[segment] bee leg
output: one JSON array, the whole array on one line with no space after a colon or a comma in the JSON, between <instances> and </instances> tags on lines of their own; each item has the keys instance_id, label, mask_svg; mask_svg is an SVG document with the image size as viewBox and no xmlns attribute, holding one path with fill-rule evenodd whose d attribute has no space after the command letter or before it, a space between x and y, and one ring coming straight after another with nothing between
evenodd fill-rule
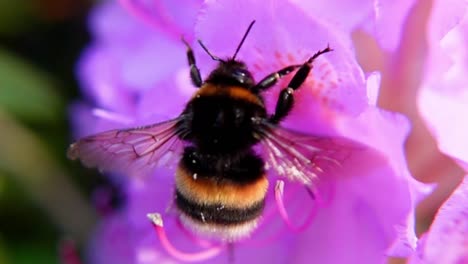
<instances>
[{"instance_id":1,"label":"bee leg","mask_svg":"<svg viewBox=\"0 0 468 264\"><path fill-rule=\"evenodd\" d=\"M321 50L316 53L311 57L303 64L302 64L289 83L287 87L282 90L279 95L275 110L275 112L269 119L270 122L275 124L280 122L284 118L286 117L291 110L293 106L294 100L293 94L295 90L299 89L302 84L304 83L312 68L312 63L316 58L325 53L332 51L332 50L328 45L326 49Z\"/></svg>"},{"instance_id":2,"label":"bee leg","mask_svg":"<svg viewBox=\"0 0 468 264\"><path fill-rule=\"evenodd\" d=\"M298 68L302 66L303 65L290 65L276 72L272 73L268 75L255 85L252 89L254 91L258 92L269 89L270 88L277 83L278 80L287 75Z\"/></svg>"},{"instance_id":3,"label":"bee leg","mask_svg":"<svg viewBox=\"0 0 468 264\"><path fill-rule=\"evenodd\" d=\"M191 47L186 40L182 37L182 42L186 45L187 49L187 57L190 68L190 77L193 84L198 88L202 86L203 82L201 77L200 70L198 69L193 51Z\"/></svg>"}]
</instances>

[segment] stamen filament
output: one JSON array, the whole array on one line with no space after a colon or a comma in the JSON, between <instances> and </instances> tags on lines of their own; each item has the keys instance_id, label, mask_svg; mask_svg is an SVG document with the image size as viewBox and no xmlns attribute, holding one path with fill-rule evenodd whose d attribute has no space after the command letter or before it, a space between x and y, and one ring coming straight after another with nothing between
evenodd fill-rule
<instances>
[{"instance_id":1,"label":"stamen filament","mask_svg":"<svg viewBox=\"0 0 468 264\"><path fill-rule=\"evenodd\" d=\"M209 249L196 253L186 253L181 251L174 247L168 239L163 226L163 221L161 215L157 213L151 213L146 215L152 223L155 229L159 239L162 245L166 252L176 259L182 261L188 262L192 262L203 261L214 257L220 254L224 247L220 246L214 246Z\"/></svg>"},{"instance_id":2,"label":"stamen filament","mask_svg":"<svg viewBox=\"0 0 468 264\"><path fill-rule=\"evenodd\" d=\"M329 183L321 185L321 189L327 188L327 190L325 190L319 193L315 185L307 185L305 186L306 190L311 198L313 200L316 202L317 206L324 207L326 207L330 205L333 199L335 192L334 186ZM320 195L320 193L324 193L328 194L324 196Z\"/></svg>"},{"instance_id":3,"label":"stamen filament","mask_svg":"<svg viewBox=\"0 0 468 264\"><path fill-rule=\"evenodd\" d=\"M280 180L279 179L276 183L275 190L275 198L278 209L281 216L290 230L294 232L303 232L310 224L315 217L315 216L317 212L317 206L314 206L311 212L302 225L298 226L294 226L294 225L291 221L284 205L283 195L284 191L284 181Z\"/></svg>"}]
</instances>

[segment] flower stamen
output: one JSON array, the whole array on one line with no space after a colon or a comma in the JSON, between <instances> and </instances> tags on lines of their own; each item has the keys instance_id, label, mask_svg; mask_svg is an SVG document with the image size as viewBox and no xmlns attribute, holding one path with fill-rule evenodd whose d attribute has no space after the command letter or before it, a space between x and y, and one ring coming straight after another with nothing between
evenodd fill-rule
<instances>
[{"instance_id":1,"label":"flower stamen","mask_svg":"<svg viewBox=\"0 0 468 264\"><path fill-rule=\"evenodd\" d=\"M294 232L302 232L310 225L312 220L315 218L317 211L317 206L314 206L311 212L307 217L305 221L302 225L298 226L294 226L294 225L291 221L288 213L284 205L283 195L284 191L284 181L280 180L279 179L276 183L275 190L275 198L278 209L281 216L290 230ZM313 192L310 193L313 194Z\"/></svg>"},{"instance_id":2,"label":"flower stamen","mask_svg":"<svg viewBox=\"0 0 468 264\"><path fill-rule=\"evenodd\" d=\"M267 237L260 240L250 240L244 241L241 243L251 246L257 246L261 247L272 243L277 240L287 232L287 229L282 228L276 232L267 236ZM319 205L326 204L313 186L305 186L306 190L311 199L317 202L317 206ZM262 219L262 225L268 224L274 217L280 206L271 206L265 213ZM282 203L284 204L292 198L292 192L289 192L282 197ZM309 224L315 214L310 214L308 221L304 225L304 230ZM296 231L299 232L303 229Z\"/></svg>"},{"instance_id":3,"label":"flower stamen","mask_svg":"<svg viewBox=\"0 0 468 264\"><path fill-rule=\"evenodd\" d=\"M192 262L203 261L214 257L220 254L224 247L222 246L214 246L210 248L200 252L196 253L186 253L181 251L174 247L174 245L169 241L167 236L163 227L163 221L161 215L157 213L150 213L146 215L152 223L155 229L159 239L162 245L166 252L176 259L182 261L188 262Z\"/></svg>"}]
</instances>

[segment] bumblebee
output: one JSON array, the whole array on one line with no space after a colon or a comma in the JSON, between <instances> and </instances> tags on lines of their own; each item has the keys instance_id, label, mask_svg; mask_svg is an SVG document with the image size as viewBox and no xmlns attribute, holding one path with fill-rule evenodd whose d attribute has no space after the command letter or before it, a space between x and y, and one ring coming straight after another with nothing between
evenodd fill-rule
<instances>
[{"instance_id":1,"label":"bumblebee","mask_svg":"<svg viewBox=\"0 0 468 264\"><path fill-rule=\"evenodd\" d=\"M142 127L108 131L83 138L71 145L68 151L69 158L81 160L86 167L97 167L102 170L123 172L129 175L138 175L168 161L176 154L178 164L175 174L175 202L182 224L196 232L234 242L249 235L256 227L265 206L265 199L268 187L267 171L271 170L278 175L310 186L327 167L338 164L343 160L344 146L349 146L348 140L299 133L280 126L280 122L289 114L294 104L294 93L306 80L316 58L333 50L328 47L317 52L302 64L288 66L266 76L257 83L245 63L235 58L256 21L252 21L232 57L222 59L212 54L200 40L198 42L207 54L219 64L203 81L191 46L185 41L191 81L198 88L179 116L167 121ZM280 92L274 113L268 114L262 93L274 86L283 77L294 72L294 76L286 87Z\"/></svg>"}]
</instances>

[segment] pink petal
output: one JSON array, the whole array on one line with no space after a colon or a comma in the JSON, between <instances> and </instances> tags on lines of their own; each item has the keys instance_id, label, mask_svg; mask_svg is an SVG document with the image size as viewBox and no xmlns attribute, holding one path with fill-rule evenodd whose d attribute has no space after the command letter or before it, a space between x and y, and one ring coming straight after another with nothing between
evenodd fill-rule
<instances>
[{"instance_id":1,"label":"pink petal","mask_svg":"<svg viewBox=\"0 0 468 264\"><path fill-rule=\"evenodd\" d=\"M373 9L374 1L370 0L361 0L315 1L307 1L293 0L292 2L300 7L313 17L318 17L331 23L335 27L347 32L350 32L362 23L367 21L372 13Z\"/></svg>"},{"instance_id":2,"label":"pink petal","mask_svg":"<svg viewBox=\"0 0 468 264\"><path fill-rule=\"evenodd\" d=\"M144 120L148 119L151 117L155 117L154 121L162 121L174 118L180 114L196 89L190 81L189 78L189 72L185 67L174 71L171 76L163 79L156 83L154 88L141 92L141 99L138 105L138 115Z\"/></svg>"},{"instance_id":3,"label":"pink petal","mask_svg":"<svg viewBox=\"0 0 468 264\"><path fill-rule=\"evenodd\" d=\"M114 1L105 1L95 7L90 15L89 26L93 34L93 36L97 41L101 41L109 43L114 43L122 41L129 41L134 37L141 38L144 34L140 34L151 32L151 28L132 16L118 4Z\"/></svg>"},{"instance_id":4,"label":"pink petal","mask_svg":"<svg viewBox=\"0 0 468 264\"><path fill-rule=\"evenodd\" d=\"M466 137L468 130L468 126L462 117L468 115L468 93L466 89L468 83L468 79L464 73L468 70L468 50L465 43L468 39L468 15L463 20L439 41L435 42L431 45L430 54L431 60L427 68L429 73L423 85L418 102L421 114L439 143L439 148L445 153L460 160L468 161L468 144Z\"/></svg>"},{"instance_id":5,"label":"pink petal","mask_svg":"<svg viewBox=\"0 0 468 264\"><path fill-rule=\"evenodd\" d=\"M178 263L166 255L162 251L156 250L154 244L149 243L149 241L154 242L154 233L145 233L148 226L151 229L149 222L144 228L137 228L133 226L131 221L127 218L125 213L118 213L106 218L98 227L90 244L86 263L99 264L109 264L107 263L123 264L136 263L140 264L161 263Z\"/></svg>"},{"instance_id":6,"label":"pink petal","mask_svg":"<svg viewBox=\"0 0 468 264\"><path fill-rule=\"evenodd\" d=\"M455 191L439 210L431 227L418 244L418 252L411 259L410 263L437 263L458 264L467 263L468 259L468 177L467 176Z\"/></svg>"},{"instance_id":7,"label":"pink petal","mask_svg":"<svg viewBox=\"0 0 468 264\"><path fill-rule=\"evenodd\" d=\"M408 120L401 115L369 107L358 119L348 120L344 119L339 127L342 134L346 135L352 139L368 144L384 154L387 158L394 174L388 174L387 178L381 177L379 181L391 181L391 177L395 177L393 184L401 187L395 187L398 191L386 202L383 200L381 204L383 207L387 203L391 204L391 199L396 199L399 192L401 196L400 200L401 212L395 208L395 221L391 225L387 225L387 234L392 234L388 241L390 244L388 254L395 256L407 256L414 249L416 240L414 229L412 225L414 221L414 208L421 199L432 191L432 187L418 182L412 178L407 168L404 154L403 143L409 130ZM387 209L389 219L391 217L391 210ZM385 210L381 214L386 215ZM389 188L393 183L389 183ZM370 189L375 190L372 186Z\"/></svg>"},{"instance_id":8,"label":"pink petal","mask_svg":"<svg viewBox=\"0 0 468 264\"><path fill-rule=\"evenodd\" d=\"M430 89L424 89L421 94L419 100L420 109L425 119L438 141L439 148L445 153L464 161L468 163L468 140L466 140L466 135L468 135L468 125L465 118L468 114L468 94L456 97L452 95L445 95Z\"/></svg>"},{"instance_id":9,"label":"pink petal","mask_svg":"<svg viewBox=\"0 0 468 264\"><path fill-rule=\"evenodd\" d=\"M124 218L117 214L117 215L106 218L97 228L96 232L94 234L88 247L89 249L86 258L86 263L101 264L113 263L118 264L123 264L134 263L135 245L131 233L132 232L125 218Z\"/></svg>"},{"instance_id":10,"label":"pink petal","mask_svg":"<svg viewBox=\"0 0 468 264\"><path fill-rule=\"evenodd\" d=\"M100 83L106 83L110 86L116 86L116 82L126 89L131 90L139 90L152 89L158 81L173 74L176 69L186 64L185 48L180 39L181 34L175 39L165 34L165 32L156 31L129 14L118 4L108 2L98 7L92 16L91 25L95 32L97 46L101 48L95 51L91 47L89 53L99 53L95 56L107 56L99 58L97 62L85 58L79 67L89 70L81 70L83 77L89 79L98 79ZM103 71L107 71L107 77L101 77ZM94 85L91 89L101 89ZM113 83L108 83L111 79Z\"/></svg>"},{"instance_id":11,"label":"pink petal","mask_svg":"<svg viewBox=\"0 0 468 264\"><path fill-rule=\"evenodd\" d=\"M410 209L408 203L405 208L401 206L409 199L409 195L405 190L405 183L399 183L396 179L392 178L393 172L387 168L364 175L359 175L359 180L343 182L337 182L335 196L331 205L320 210L313 224L308 230L299 236L291 263L308 263L312 260L317 263L380 263L384 261L385 257L384 253L395 236L394 224L404 217L404 212Z\"/></svg>"},{"instance_id":12,"label":"pink petal","mask_svg":"<svg viewBox=\"0 0 468 264\"><path fill-rule=\"evenodd\" d=\"M249 24L253 20L257 21L237 57L245 62L258 80L270 73L290 64L302 63L316 52L326 47L328 43L335 50L319 58L314 64L314 68L310 78L301 90L308 90L309 96L314 98L317 105L323 105L330 109L352 114L360 113L367 102L363 74L356 62L350 46L345 40L346 38L341 32L329 26L321 20L307 16L304 11L285 1L277 1L255 2L243 0L233 1L209 2L201 16L197 28L198 36L214 54L222 57L231 56ZM285 80L277 85L278 89L272 89L273 99L279 88L287 86L287 77ZM207 56L200 55L201 58L206 60ZM308 105L312 102L307 97ZM303 95L296 96L302 99Z\"/></svg>"},{"instance_id":13,"label":"pink petal","mask_svg":"<svg viewBox=\"0 0 468 264\"><path fill-rule=\"evenodd\" d=\"M130 3L133 8L128 9L117 1L108 1L102 4L93 10L90 20L90 26L95 36L99 39L110 41L130 41L132 36L139 38L143 37L149 33L153 34L156 32L167 36L174 41L178 41L183 33L187 38L191 38L193 34L193 25L195 24L196 16L203 1L195 0L189 0L179 1L175 4L171 1L122 0L121 3ZM139 13L131 12L137 9ZM142 18L141 13L147 16Z\"/></svg>"},{"instance_id":14,"label":"pink petal","mask_svg":"<svg viewBox=\"0 0 468 264\"><path fill-rule=\"evenodd\" d=\"M107 48L103 46L96 45L88 48L83 55L78 65L77 74L83 88L85 94L99 107L123 113L131 111L134 103L130 92L120 85L118 75L117 62L115 58Z\"/></svg>"},{"instance_id":15,"label":"pink petal","mask_svg":"<svg viewBox=\"0 0 468 264\"><path fill-rule=\"evenodd\" d=\"M73 129L75 138L79 138L85 136L108 130L127 127L132 126L137 126L137 123L133 122L133 120L129 118L127 121L130 123L124 123L111 119L102 118L95 114L96 108L92 108L92 107L83 103L75 103L70 106L70 115L74 117L71 122Z\"/></svg>"},{"instance_id":16,"label":"pink petal","mask_svg":"<svg viewBox=\"0 0 468 264\"><path fill-rule=\"evenodd\" d=\"M380 44L383 49L392 51L396 49L400 41L400 37L401 35L404 22L409 11L416 1L414 0L398 0L394 1L380 0L375 1L375 17L376 23L375 30L375 34Z\"/></svg>"},{"instance_id":17,"label":"pink petal","mask_svg":"<svg viewBox=\"0 0 468 264\"><path fill-rule=\"evenodd\" d=\"M429 38L430 42L435 43L440 40L454 27L462 20L468 10L468 3L463 0L435 0L433 10L429 24Z\"/></svg>"}]
</instances>

